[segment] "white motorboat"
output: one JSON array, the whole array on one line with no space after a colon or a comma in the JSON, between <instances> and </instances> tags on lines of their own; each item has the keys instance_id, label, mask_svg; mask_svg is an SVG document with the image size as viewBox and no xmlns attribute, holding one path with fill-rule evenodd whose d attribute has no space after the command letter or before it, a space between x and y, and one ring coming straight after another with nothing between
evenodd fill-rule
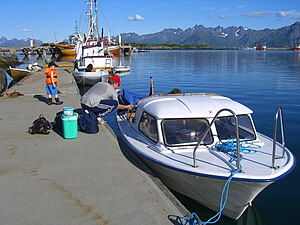
<instances>
[{"instance_id":1,"label":"white motorboat","mask_svg":"<svg viewBox=\"0 0 300 225\"><path fill-rule=\"evenodd\" d=\"M93 1L90 0L89 5L89 10L88 15L90 16L89 27L89 33L86 35L82 35L78 32L76 35L76 43L75 48L76 56L74 66L74 74L75 78L78 77L82 77L81 74L85 73L89 65L91 65L94 71L87 71L89 72L93 72L97 70L107 70L108 72L112 72L113 66L113 57L108 51L108 43L106 38L100 36L98 30L98 26L97 22L98 20L98 16L97 1L94 1L95 6L95 13L93 13ZM94 78L94 76L89 76L89 74L85 74L84 76L87 80L89 77ZM99 75L99 73L95 73L95 75ZM84 83L87 84L87 82Z\"/></svg>"},{"instance_id":2,"label":"white motorboat","mask_svg":"<svg viewBox=\"0 0 300 225\"><path fill-rule=\"evenodd\" d=\"M140 100L132 112L118 111L117 116L117 122L120 129L121 136L129 146L161 180L169 188L191 198L206 207L230 218L238 219L261 191L274 182L279 180L292 171L296 163L293 154L285 147L282 114L282 109L278 108L275 119L274 134L274 140L256 131L251 115L253 110L229 98L215 94L200 93L198 94L175 94L153 95ZM280 122L282 144L276 141L278 117Z\"/></svg>"},{"instance_id":3,"label":"white motorboat","mask_svg":"<svg viewBox=\"0 0 300 225\"><path fill-rule=\"evenodd\" d=\"M74 69L73 75L78 85L83 86L91 86L98 82L107 82L109 77L109 73L107 70L99 69L97 71L93 72L80 71L76 69Z\"/></svg>"},{"instance_id":4,"label":"white motorboat","mask_svg":"<svg viewBox=\"0 0 300 225\"><path fill-rule=\"evenodd\" d=\"M115 74L116 73L129 72L131 68L130 66L118 66L114 67Z\"/></svg>"}]
</instances>

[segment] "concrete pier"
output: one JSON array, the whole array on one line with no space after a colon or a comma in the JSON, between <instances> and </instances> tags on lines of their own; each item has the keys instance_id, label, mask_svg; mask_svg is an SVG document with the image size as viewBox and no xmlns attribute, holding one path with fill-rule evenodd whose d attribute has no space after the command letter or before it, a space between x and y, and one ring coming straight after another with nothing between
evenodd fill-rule
<instances>
[{"instance_id":1,"label":"concrete pier","mask_svg":"<svg viewBox=\"0 0 300 225\"><path fill-rule=\"evenodd\" d=\"M62 110L64 106L80 108L80 96L70 68L64 67L58 67L60 99L65 103L59 106L46 104L47 97L45 91L45 76L42 71L28 76L19 83L20 85L12 87L8 92L17 91L25 95L15 98L4 97L0 98L0 218L0 224L11 225L97 225L102 224L153 225L180 224L180 218L188 212L157 179L148 174L147 170L134 154L130 152L124 144L114 136L108 126L101 126L98 134L87 134L80 132L77 139L65 139L58 133L51 131L49 135L32 135L27 132L33 121L42 113L50 122L54 120L56 113Z\"/></svg>"}]
</instances>

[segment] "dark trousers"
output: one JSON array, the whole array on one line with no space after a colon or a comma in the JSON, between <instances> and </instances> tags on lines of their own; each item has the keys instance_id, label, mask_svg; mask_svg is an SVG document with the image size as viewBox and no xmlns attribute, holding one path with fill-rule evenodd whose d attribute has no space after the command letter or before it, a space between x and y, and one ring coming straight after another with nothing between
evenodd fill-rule
<instances>
[{"instance_id":1,"label":"dark trousers","mask_svg":"<svg viewBox=\"0 0 300 225\"><path fill-rule=\"evenodd\" d=\"M118 105L118 101L114 100L101 100L99 104L97 106L93 107L89 107L83 104L81 104L82 108L94 113L95 115L103 117L104 116L112 112Z\"/></svg>"}]
</instances>

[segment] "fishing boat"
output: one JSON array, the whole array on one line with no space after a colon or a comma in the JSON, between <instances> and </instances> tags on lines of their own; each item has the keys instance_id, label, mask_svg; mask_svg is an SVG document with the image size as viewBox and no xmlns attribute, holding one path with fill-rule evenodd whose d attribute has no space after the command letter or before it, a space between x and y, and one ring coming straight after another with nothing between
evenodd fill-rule
<instances>
[{"instance_id":1,"label":"fishing boat","mask_svg":"<svg viewBox=\"0 0 300 225\"><path fill-rule=\"evenodd\" d=\"M298 43L296 43L292 49L294 51L300 51L300 42Z\"/></svg>"},{"instance_id":2,"label":"fishing boat","mask_svg":"<svg viewBox=\"0 0 300 225\"><path fill-rule=\"evenodd\" d=\"M9 66L9 69L7 71L8 74L12 77L15 82L18 82L19 81L31 73L31 71L27 69L13 68Z\"/></svg>"},{"instance_id":3,"label":"fishing boat","mask_svg":"<svg viewBox=\"0 0 300 225\"><path fill-rule=\"evenodd\" d=\"M91 86L98 82L107 82L109 77L109 73L107 70L99 69L96 71L92 72L80 71L75 69L73 73L73 75L78 85L83 86Z\"/></svg>"},{"instance_id":4,"label":"fishing boat","mask_svg":"<svg viewBox=\"0 0 300 225\"><path fill-rule=\"evenodd\" d=\"M109 43L107 51L113 55L119 57L120 57L120 56L122 52L122 50L120 46L113 43Z\"/></svg>"},{"instance_id":5,"label":"fishing boat","mask_svg":"<svg viewBox=\"0 0 300 225\"><path fill-rule=\"evenodd\" d=\"M252 110L240 103L221 95L209 93L195 93L165 94L149 96L138 101L131 112L119 111L116 116L121 136L132 151L136 153L167 187L188 197L208 208L215 211L220 215L224 215L233 219L238 219L251 204L257 195L272 183L281 179L291 172L295 166L295 159L293 155L285 146L282 113L282 109L278 108L275 116L274 135L272 139L256 131L255 125L251 116ZM277 132L278 119L280 120L281 144L277 140Z\"/></svg>"},{"instance_id":6,"label":"fishing boat","mask_svg":"<svg viewBox=\"0 0 300 225\"><path fill-rule=\"evenodd\" d=\"M258 46L258 44L255 49L255 50L259 50L266 51L267 49L266 45L262 45Z\"/></svg>"},{"instance_id":7,"label":"fishing boat","mask_svg":"<svg viewBox=\"0 0 300 225\"><path fill-rule=\"evenodd\" d=\"M60 55L63 56L74 56L75 58L75 44L62 44L56 43L50 46L56 48Z\"/></svg>"},{"instance_id":8,"label":"fishing boat","mask_svg":"<svg viewBox=\"0 0 300 225\"><path fill-rule=\"evenodd\" d=\"M98 16L97 1L90 0L89 5L89 11L88 13L89 17L89 31L87 35L77 34L77 41L75 46L76 56L74 66L74 76L78 76L82 75L86 81L85 84L90 83L86 80L91 78L86 73L87 66L91 65L95 71L100 70L107 70L108 72L112 72L113 66L113 56L107 51L108 47L108 42L103 36L103 29L101 37L99 35L97 22L98 20ZM95 6L95 13L93 10L93 1ZM91 80L92 83L94 80Z\"/></svg>"}]
</instances>

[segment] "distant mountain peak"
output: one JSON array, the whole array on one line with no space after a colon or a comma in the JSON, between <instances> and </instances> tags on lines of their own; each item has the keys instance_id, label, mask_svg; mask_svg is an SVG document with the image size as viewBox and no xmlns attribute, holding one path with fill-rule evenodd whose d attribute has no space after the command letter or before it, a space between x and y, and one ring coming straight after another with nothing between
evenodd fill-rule
<instances>
[{"instance_id":1,"label":"distant mountain peak","mask_svg":"<svg viewBox=\"0 0 300 225\"><path fill-rule=\"evenodd\" d=\"M206 44L211 46L226 47L242 47L249 46L247 47L255 46L262 43L267 44L267 47L274 47L293 46L295 42L300 42L300 22L297 22L291 25L277 29L271 29L267 28L262 30L256 30L241 26L230 26L226 28L221 26L213 27L205 27L202 25L196 25L190 28L183 30L179 28L174 29L172 28L167 28L159 32L151 34L139 35L133 33L121 34L123 42L130 42L150 44Z\"/></svg>"},{"instance_id":2,"label":"distant mountain peak","mask_svg":"<svg viewBox=\"0 0 300 225\"><path fill-rule=\"evenodd\" d=\"M15 38L9 40L5 37L3 35L0 39L0 47L28 47L30 46L30 42L31 38L21 39L20 40ZM38 46L42 44L43 44L43 42L39 40L35 40L35 45Z\"/></svg>"}]
</instances>

